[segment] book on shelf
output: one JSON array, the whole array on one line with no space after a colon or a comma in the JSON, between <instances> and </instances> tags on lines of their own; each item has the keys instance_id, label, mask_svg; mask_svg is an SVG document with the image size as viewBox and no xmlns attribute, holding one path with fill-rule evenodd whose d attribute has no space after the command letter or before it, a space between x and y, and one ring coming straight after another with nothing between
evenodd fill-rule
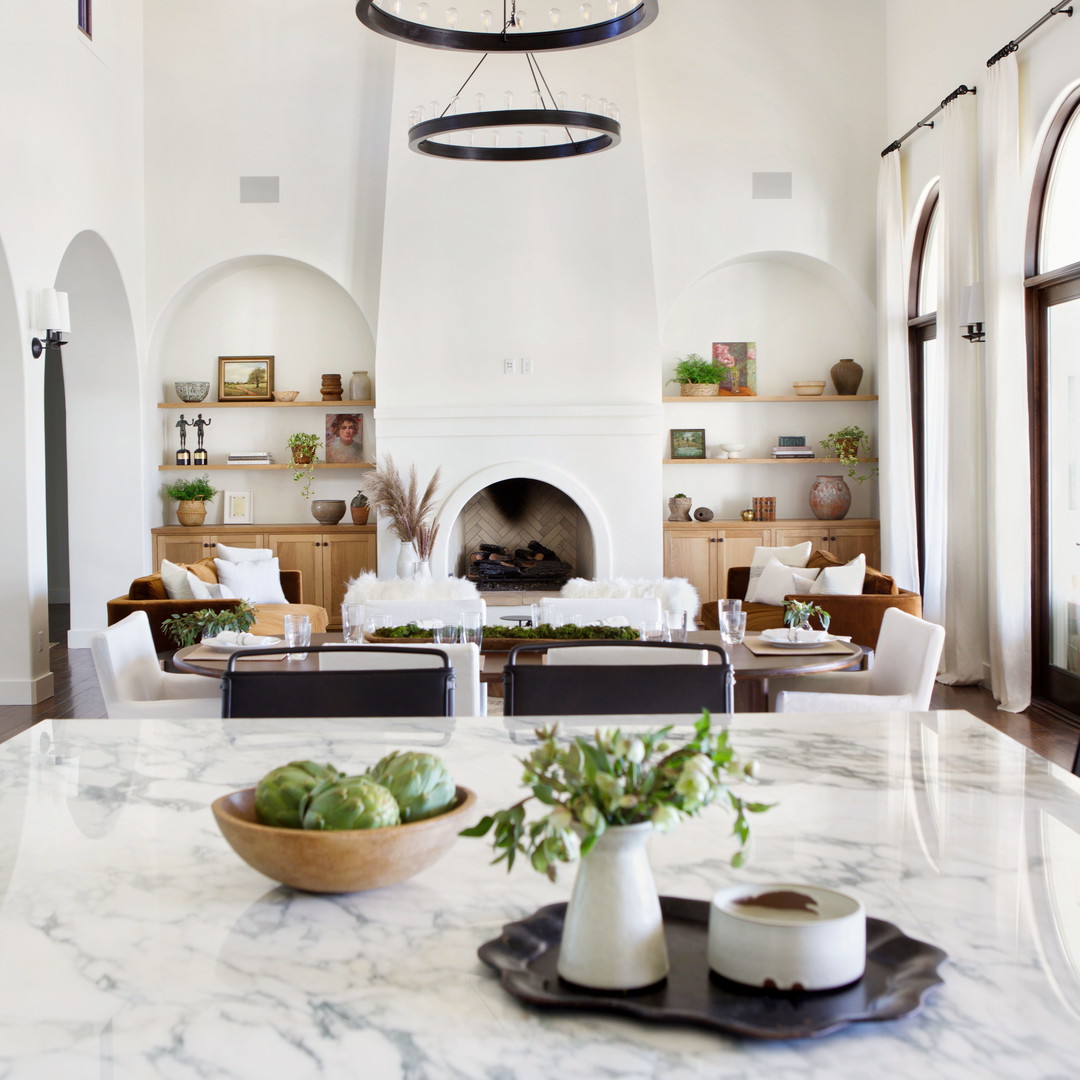
<instances>
[{"instance_id":1,"label":"book on shelf","mask_svg":"<svg viewBox=\"0 0 1080 1080\"><path fill-rule=\"evenodd\" d=\"M772 448L772 456L776 458L813 458L816 456L813 450L807 447L780 446Z\"/></svg>"},{"instance_id":2,"label":"book on shelf","mask_svg":"<svg viewBox=\"0 0 1080 1080\"><path fill-rule=\"evenodd\" d=\"M250 451L248 452L233 452L228 454L227 463L232 464L273 464L273 457L271 453L267 451Z\"/></svg>"}]
</instances>

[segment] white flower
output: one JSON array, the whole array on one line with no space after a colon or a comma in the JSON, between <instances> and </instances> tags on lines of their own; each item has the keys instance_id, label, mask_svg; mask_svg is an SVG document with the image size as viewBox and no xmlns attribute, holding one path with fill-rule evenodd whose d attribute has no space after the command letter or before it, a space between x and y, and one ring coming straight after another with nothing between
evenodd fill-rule
<instances>
[{"instance_id":1,"label":"white flower","mask_svg":"<svg viewBox=\"0 0 1080 1080\"><path fill-rule=\"evenodd\" d=\"M757 779L761 773L760 764L757 759L751 759L744 764L743 769L745 776L751 779Z\"/></svg>"},{"instance_id":2,"label":"white flower","mask_svg":"<svg viewBox=\"0 0 1080 1080\"><path fill-rule=\"evenodd\" d=\"M625 749L622 752L623 756L630 762L634 764L639 764L643 761L645 754L645 749L644 744L640 738L635 737L624 740Z\"/></svg>"},{"instance_id":3,"label":"white flower","mask_svg":"<svg viewBox=\"0 0 1080 1080\"><path fill-rule=\"evenodd\" d=\"M695 769L688 768L683 770L676 784L676 792L689 801L700 803L706 801L711 789L710 778Z\"/></svg>"},{"instance_id":4,"label":"white flower","mask_svg":"<svg viewBox=\"0 0 1080 1080\"><path fill-rule=\"evenodd\" d=\"M651 817L655 829L663 834L669 832L679 824L682 816L678 809L669 805L663 805L654 808Z\"/></svg>"},{"instance_id":5,"label":"white flower","mask_svg":"<svg viewBox=\"0 0 1080 1080\"><path fill-rule=\"evenodd\" d=\"M556 806L548 816L549 827L554 831L564 831L570 829L573 823L573 816L570 810L563 806Z\"/></svg>"}]
</instances>

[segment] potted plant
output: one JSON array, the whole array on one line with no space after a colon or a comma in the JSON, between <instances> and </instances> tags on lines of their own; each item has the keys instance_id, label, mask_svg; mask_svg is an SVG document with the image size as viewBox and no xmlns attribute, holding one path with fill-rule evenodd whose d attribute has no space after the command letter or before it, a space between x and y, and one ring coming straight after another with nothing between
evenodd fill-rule
<instances>
[{"instance_id":1,"label":"potted plant","mask_svg":"<svg viewBox=\"0 0 1080 1080\"><path fill-rule=\"evenodd\" d=\"M314 465L318 460L318 451L322 445L320 437L314 434L300 433L294 433L287 439L287 445L292 454L294 464L305 467L296 470L293 474L294 481L303 483L300 494L304 499L311 498L314 475Z\"/></svg>"},{"instance_id":2,"label":"potted plant","mask_svg":"<svg viewBox=\"0 0 1080 1080\"><path fill-rule=\"evenodd\" d=\"M652 831L666 832L716 801L736 814L732 833L740 843L731 865L742 866L750 833L748 814L768 810L768 804L747 802L732 790L731 782L752 780L758 772L756 761L742 762L730 744L727 730L713 731L708 710L695 724L695 737L684 743L669 743L670 728L624 732L615 728L601 728L590 737L559 738L556 726L537 729L540 744L523 760L523 784L530 793L512 806L488 816L460 835L480 838L492 830L496 862L505 861L509 871L519 853L537 870L555 880L558 863L582 859L566 915L558 965L558 974L581 986L631 990L660 981L668 971L661 912L644 845ZM544 815L531 822L526 819L526 805L534 801L543 807ZM620 949L611 951L604 942L620 941ZM609 965L616 962L620 972L614 976ZM612 904L612 897L628 898Z\"/></svg>"},{"instance_id":3,"label":"potted plant","mask_svg":"<svg viewBox=\"0 0 1080 1080\"><path fill-rule=\"evenodd\" d=\"M848 470L847 475L860 483L869 477L877 475L877 468L872 466L869 474L857 475L857 467L860 462L860 451L863 456L868 456L870 449L869 436L857 425L849 425L823 438L820 443L827 456L836 457Z\"/></svg>"},{"instance_id":4,"label":"potted plant","mask_svg":"<svg viewBox=\"0 0 1080 1080\"><path fill-rule=\"evenodd\" d=\"M350 503L350 511L353 524L358 525L363 525L367 524L370 511L368 498L364 495L362 491L358 491Z\"/></svg>"},{"instance_id":5,"label":"potted plant","mask_svg":"<svg viewBox=\"0 0 1080 1080\"><path fill-rule=\"evenodd\" d=\"M823 631L827 633L831 622L831 615L822 608L809 601L786 600L784 607L784 623L789 629L789 636L791 640L798 640L798 631L811 629L810 621L812 617L817 617Z\"/></svg>"},{"instance_id":6,"label":"potted plant","mask_svg":"<svg viewBox=\"0 0 1080 1080\"><path fill-rule=\"evenodd\" d=\"M162 621L161 626L166 635L179 647L191 646L204 637L212 637L225 630L235 631L239 633L247 632L256 620L256 611L246 600L239 600L235 606L220 610L205 608L172 616Z\"/></svg>"},{"instance_id":7,"label":"potted plant","mask_svg":"<svg viewBox=\"0 0 1080 1080\"><path fill-rule=\"evenodd\" d=\"M727 376L728 370L694 353L676 363L674 377L668 382L674 382L680 385L680 394L684 396L717 396L719 392L719 385Z\"/></svg>"},{"instance_id":8,"label":"potted plant","mask_svg":"<svg viewBox=\"0 0 1080 1080\"><path fill-rule=\"evenodd\" d=\"M668 521L690 521L690 508L692 504L692 499L683 493L678 493L668 500L669 512L669 516Z\"/></svg>"},{"instance_id":9,"label":"potted plant","mask_svg":"<svg viewBox=\"0 0 1080 1080\"><path fill-rule=\"evenodd\" d=\"M218 491L209 484L208 474L204 474L200 477L176 480L163 486L166 497L177 502L176 512L179 523L184 526L199 526L203 524L207 513L205 503L216 495Z\"/></svg>"},{"instance_id":10,"label":"potted plant","mask_svg":"<svg viewBox=\"0 0 1080 1080\"><path fill-rule=\"evenodd\" d=\"M361 482L362 492L373 506L388 519L390 529L401 541L397 565L397 576L402 579L429 575L430 569L427 564L438 530L435 495L441 471L437 469L421 494L415 464L411 467L407 484L391 458L387 457L382 466L366 475Z\"/></svg>"}]
</instances>

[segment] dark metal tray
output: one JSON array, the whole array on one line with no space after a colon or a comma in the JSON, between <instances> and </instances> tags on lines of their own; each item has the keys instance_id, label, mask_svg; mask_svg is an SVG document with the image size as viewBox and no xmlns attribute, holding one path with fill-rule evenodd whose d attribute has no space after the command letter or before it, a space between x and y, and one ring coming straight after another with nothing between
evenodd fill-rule
<instances>
[{"instance_id":1,"label":"dark metal tray","mask_svg":"<svg viewBox=\"0 0 1080 1080\"><path fill-rule=\"evenodd\" d=\"M672 971L661 985L636 992L591 991L566 982L555 973L566 903L547 905L522 921L506 925L501 936L480 946L479 958L500 973L501 983L511 994L534 1005L557 1008L614 1012L653 1022L694 1024L741 1036L774 1039L814 1037L829 1034L854 1022L896 1019L916 1012L930 988L943 982L936 969L948 956L942 949L907 937L893 923L867 917L867 968L862 980L833 991L785 992L759 990L724 980L709 971L707 953L709 902L672 897L660 897Z\"/></svg>"}]
</instances>

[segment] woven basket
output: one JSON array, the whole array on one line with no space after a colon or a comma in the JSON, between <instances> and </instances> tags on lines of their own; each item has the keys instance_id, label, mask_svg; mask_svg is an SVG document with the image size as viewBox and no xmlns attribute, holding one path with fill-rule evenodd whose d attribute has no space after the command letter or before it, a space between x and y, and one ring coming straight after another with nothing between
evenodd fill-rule
<instances>
[{"instance_id":1,"label":"woven basket","mask_svg":"<svg viewBox=\"0 0 1080 1080\"><path fill-rule=\"evenodd\" d=\"M681 384L680 392L681 396L718 396L719 392L719 384L713 383L702 383L698 384L690 383Z\"/></svg>"}]
</instances>

